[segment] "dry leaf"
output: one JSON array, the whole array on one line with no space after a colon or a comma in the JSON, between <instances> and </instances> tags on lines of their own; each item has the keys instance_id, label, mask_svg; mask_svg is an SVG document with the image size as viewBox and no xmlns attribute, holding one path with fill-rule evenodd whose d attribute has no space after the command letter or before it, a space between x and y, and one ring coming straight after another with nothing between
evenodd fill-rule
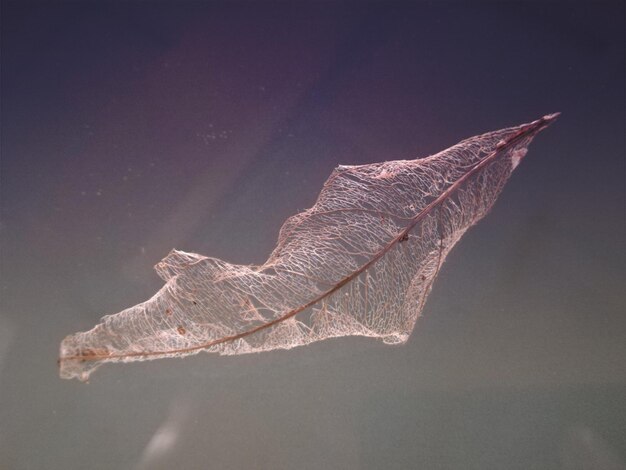
<instances>
[{"instance_id":1,"label":"dry leaf","mask_svg":"<svg viewBox=\"0 0 626 470\"><path fill-rule=\"evenodd\" d=\"M277 246L262 266L234 265L217 259L175 250L156 265L157 274L167 283L151 299L114 315L105 316L92 330L67 336L61 343L59 362L61 377L86 380L95 369L106 362L124 362L184 356L204 351L231 355L290 348L333 337L357 335L379 338L390 344L404 343L409 337L439 270L448 253L465 232L489 211L513 170L524 156L533 137L555 120L558 114L551 114L531 123L473 137L430 157L353 166L339 166L329 177L313 207L288 219L281 229Z\"/></svg>"}]
</instances>

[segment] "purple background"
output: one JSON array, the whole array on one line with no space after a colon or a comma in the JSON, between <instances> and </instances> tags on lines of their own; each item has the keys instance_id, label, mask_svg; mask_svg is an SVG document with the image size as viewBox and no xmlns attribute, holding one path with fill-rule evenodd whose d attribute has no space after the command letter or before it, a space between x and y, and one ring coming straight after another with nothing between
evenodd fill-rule
<instances>
[{"instance_id":1,"label":"purple background","mask_svg":"<svg viewBox=\"0 0 626 470\"><path fill-rule=\"evenodd\" d=\"M626 461L625 168L625 3L474 2L470 3L242 3L2 2L2 98L0 346L0 469L210 469L418 468L463 469L623 469ZM229 358L201 354L192 358L102 367L87 385L58 379L56 364L59 343L66 334L91 328L101 316L145 300L162 285L151 267L174 247L242 263L262 263L273 247L282 221L312 204L334 166L430 155L472 135L529 121L558 110L564 114L535 140L489 217L468 233L448 259L409 344L393 348L368 339L344 338L290 351Z\"/></svg>"}]
</instances>

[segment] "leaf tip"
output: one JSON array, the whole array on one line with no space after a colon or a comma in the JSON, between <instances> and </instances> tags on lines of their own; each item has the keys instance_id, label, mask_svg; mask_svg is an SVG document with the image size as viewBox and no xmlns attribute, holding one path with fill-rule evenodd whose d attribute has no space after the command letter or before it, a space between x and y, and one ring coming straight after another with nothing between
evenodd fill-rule
<instances>
[{"instance_id":1,"label":"leaf tip","mask_svg":"<svg viewBox=\"0 0 626 470\"><path fill-rule=\"evenodd\" d=\"M524 125L520 126L520 132L516 134L516 136L523 135L534 137L534 136L548 127L560 116L561 112L557 112L548 114L534 121ZM498 148L503 148L505 145L498 144ZM506 144L511 140L503 142Z\"/></svg>"},{"instance_id":2,"label":"leaf tip","mask_svg":"<svg viewBox=\"0 0 626 470\"><path fill-rule=\"evenodd\" d=\"M554 121L560 116L561 112L557 112L549 114L543 116L542 119L543 121L548 122L550 123Z\"/></svg>"}]
</instances>

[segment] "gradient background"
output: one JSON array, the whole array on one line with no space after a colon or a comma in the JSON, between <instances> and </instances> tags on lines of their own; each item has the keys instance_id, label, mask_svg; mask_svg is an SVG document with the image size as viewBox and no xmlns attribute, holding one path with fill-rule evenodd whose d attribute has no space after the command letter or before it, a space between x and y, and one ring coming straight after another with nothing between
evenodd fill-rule
<instances>
[{"instance_id":1,"label":"gradient background","mask_svg":"<svg viewBox=\"0 0 626 470\"><path fill-rule=\"evenodd\" d=\"M259 4L2 2L2 260L0 330L0 468L5 469L623 469L626 464L625 164L625 3L521 3ZM488 218L468 233L448 259L409 344L394 348L363 338L343 338L285 352L227 358L207 355L100 368L88 385L58 379L56 361L59 343L66 334L91 328L100 317L147 299L162 285L151 267L174 247L242 263L262 263L273 248L282 221L312 204L334 166L430 155L472 135L529 121L557 110L564 114L537 138Z\"/></svg>"}]
</instances>

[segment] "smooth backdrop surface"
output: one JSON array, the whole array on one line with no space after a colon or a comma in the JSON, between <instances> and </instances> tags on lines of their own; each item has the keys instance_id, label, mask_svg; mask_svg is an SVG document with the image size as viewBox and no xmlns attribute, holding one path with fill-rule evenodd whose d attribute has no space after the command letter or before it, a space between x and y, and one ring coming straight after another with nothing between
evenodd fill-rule
<instances>
[{"instance_id":1,"label":"smooth backdrop surface","mask_svg":"<svg viewBox=\"0 0 626 470\"><path fill-rule=\"evenodd\" d=\"M2 2L2 99L0 339L0 468L5 469L619 469L626 463L625 168L624 3L488 2L344 3ZM536 139L488 218L470 231L449 257L414 333L406 345L392 348L368 339L337 339L286 352L227 358L202 354L191 358L101 367L88 385L58 379L56 361L59 342L68 333L91 328L100 317L147 299L162 285L151 267L174 247L242 263L262 263L273 247L282 221L312 204L334 166L425 156L479 133L525 122L561 110L560 120Z\"/></svg>"}]
</instances>

